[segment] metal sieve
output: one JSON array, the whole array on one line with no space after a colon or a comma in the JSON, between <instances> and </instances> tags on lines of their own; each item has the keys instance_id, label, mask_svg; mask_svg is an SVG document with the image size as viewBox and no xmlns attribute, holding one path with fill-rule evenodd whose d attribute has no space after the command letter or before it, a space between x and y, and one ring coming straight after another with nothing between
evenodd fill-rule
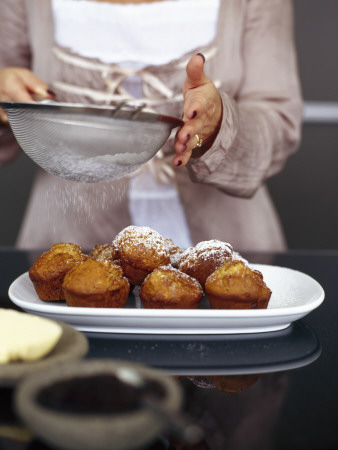
<instances>
[{"instance_id":1,"label":"metal sieve","mask_svg":"<svg viewBox=\"0 0 338 450\"><path fill-rule=\"evenodd\" d=\"M7 111L8 119L16 139L21 148L32 160L49 173L65 179L90 183L114 180L121 178L136 170L152 158L163 145L171 134L172 130L183 123L180 119L150 112L144 110L145 104L140 105L121 103L116 106L98 106L51 102L41 103L0 102L0 107Z\"/></svg>"}]
</instances>

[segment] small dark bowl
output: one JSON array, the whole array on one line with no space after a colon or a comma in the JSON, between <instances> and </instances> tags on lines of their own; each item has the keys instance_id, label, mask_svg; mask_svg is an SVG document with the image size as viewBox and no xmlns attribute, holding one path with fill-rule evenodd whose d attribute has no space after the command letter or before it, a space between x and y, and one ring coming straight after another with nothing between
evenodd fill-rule
<instances>
[{"instance_id":1,"label":"small dark bowl","mask_svg":"<svg viewBox=\"0 0 338 450\"><path fill-rule=\"evenodd\" d=\"M98 360L91 359L72 363L65 364L51 370L45 370L23 380L19 385L15 394L15 407L18 414L26 425L42 440L49 444L66 449L103 449L125 450L141 448L155 440L157 436L167 428L166 416L175 416L181 408L182 394L178 383L172 378L157 370L133 363L115 361L106 359ZM163 414L158 414L146 406L149 399L160 408Z\"/></svg>"}]
</instances>

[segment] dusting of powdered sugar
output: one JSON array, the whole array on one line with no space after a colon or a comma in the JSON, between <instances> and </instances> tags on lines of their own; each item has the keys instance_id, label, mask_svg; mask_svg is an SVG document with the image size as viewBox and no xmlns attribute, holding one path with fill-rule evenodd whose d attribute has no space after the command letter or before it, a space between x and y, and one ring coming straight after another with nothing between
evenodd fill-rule
<instances>
[{"instance_id":1,"label":"dusting of powdered sugar","mask_svg":"<svg viewBox=\"0 0 338 450\"><path fill-rule=\"evenodd\" d=\"M244 264L249 266L250 267L249 263L241 254L237 252L233 252L233 256L232 257L235 262L235 260L238 261L242 261Z\"/></svg>"},{"instance_id":2,"label":"dusting of powdered sugar","mask_svg":"<svg viewBox=\"0 0 338 450\"><path fill-rule=\"evenodd\" d=\"M171 265L161 265L152 272L148 274L144 281L145 282L151 278L152 274L156 273L156 277L165 281L167 284L171 277L167 275L169 273L176 277L176 281L182 284L187 283L185 284L191 288L195 287L196 291L199 291L202 296L203 294L203 290L200 284L196 279L174 267Z\"/></svg>"},{"instance_id":3,"label":"dusting of powdered sugar","mask_svg":"<svg viewBox=\"0 0 338 450\"><path fill-rule=\"evenodd\" d=\"M160 266L157 270L162 271L164 272L168 271L174 274L175 274L182 279L186 280L188 282L193 284L197 287L201 288L201 287L198 281L194 278L189 275L170 265L162 265L164 266ZM165 279L165 273L164 274L163 273Z\"/></svg>"},{"instance_id":4,"label":"dusting of powdered sugar","mask_svg":"<svg viewBox=\"0 0 338 450\"><path fill-rule=\"evenodd\" d=\"M46 214L57 235L71 219L76 225L82 226L84 224L96 223L98 215L105 211L108 215L116 203L126 196L126 183L118 181L109 183L79 183L67 180L61 180L55 177L55 183L49 185L45 192L46 206ZM58 221L54 220L57 214Z\"/></svg>"},{"instance_id":5,"label":"dusting of powdered sugar","mask_svg":"<svg viewBox=\"0 0 338 450\"><path fill-rule=\"evenodd\" d=\"M167 256L169 259L169 251L165 242L164 238L156 231L150 228L151 227L130 225L122 230L115 238L114 242L120 250L121 246L126 247L132 246L136 249L140 250L141 249L155 251L158 256Z\"/></svg>"},{"instance_id":6,"label":"dusting of powdered sugar","mask_svg":"<svg viewBox=\"0 0 338 450\"><path fill-rule=\"evenodd\" d=\"M112 181L120 179L137 170L149 157L148 152L133 153L129 152L110 155L110 154L85 157L64 149L61 156L59 155L57 163L53 163L52 169L48 171L61 178L84 183L98 183Z\"/></svg>"},{"instance_id":7,"label":"dusting of powdered sugar","mask_svg":"<svg viewBox=\"0 0 338 450\"><path fill-rule=\"evenodd\" d=\"M196 261L200 261L217 260L221 259L227 256L232 258L233 252L233 247L228 243L214 239L215 240L202 241L197 244L193 247L189 247L188 249L184 251L181 257L180 264L184 264L184 265L189 267L189 264L196 264Z\"/></svg>"}]
</instances>

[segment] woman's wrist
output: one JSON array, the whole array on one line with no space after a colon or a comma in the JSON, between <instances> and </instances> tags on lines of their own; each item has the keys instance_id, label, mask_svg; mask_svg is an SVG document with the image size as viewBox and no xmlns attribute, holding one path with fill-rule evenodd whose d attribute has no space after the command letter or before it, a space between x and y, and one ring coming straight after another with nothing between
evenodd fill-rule
<instances>
[{"instance_id":1,"label":"woman's wrist","mask_svg":"<svg viewBox=\"0 0 338 450\"><path fill-rule=\"evenodd\" d=\"M213 145L217 137L221 127L223 115L223 111L222 110L220 117L220 118L214 131L211 135L203 139L203 144L199 147L194 148L192 153L191 158L199 158L205 154Z\"/></svg>"}]
</instances>

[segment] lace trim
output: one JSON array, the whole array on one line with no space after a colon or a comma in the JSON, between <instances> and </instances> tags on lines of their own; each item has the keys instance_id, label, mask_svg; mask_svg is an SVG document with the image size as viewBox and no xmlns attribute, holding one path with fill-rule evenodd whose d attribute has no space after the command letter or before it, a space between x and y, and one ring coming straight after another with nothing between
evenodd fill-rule
<instances>
[{"instance_id":1,"label":"lace trim","mask_svg":"<svg viewBox=\"0 0 338 450\"><path fill-rule=\"evenodd\" d=\"M84 95L97 102L103 102L107 104L114 102L127 101L136 100L131 94L124 89L123 84L128 76L136 75L140 77L145 87L149 87L159 94L159 98L153 98L145 97L136 99L150 106L159 104L164 100L172 102L181 102L183 99L183 93L176 94L156 76L145 69L140 70L126 69L121 67L88 60L79 56L71 55L59 47L54 47L53 52L58 59L63 62L83 69L96 71L100 71L107 87L107 91L100 91L71 84L59 81L53 81L53 87L68 93L79 95ZM207 61L215 56L218 48L214 46L203 53ZM181 61L176 63L176 67L180 69L186 66L187 61ZM216 88L220 86L219 82L215 81Z\"/></svg>"}]
</instances>

